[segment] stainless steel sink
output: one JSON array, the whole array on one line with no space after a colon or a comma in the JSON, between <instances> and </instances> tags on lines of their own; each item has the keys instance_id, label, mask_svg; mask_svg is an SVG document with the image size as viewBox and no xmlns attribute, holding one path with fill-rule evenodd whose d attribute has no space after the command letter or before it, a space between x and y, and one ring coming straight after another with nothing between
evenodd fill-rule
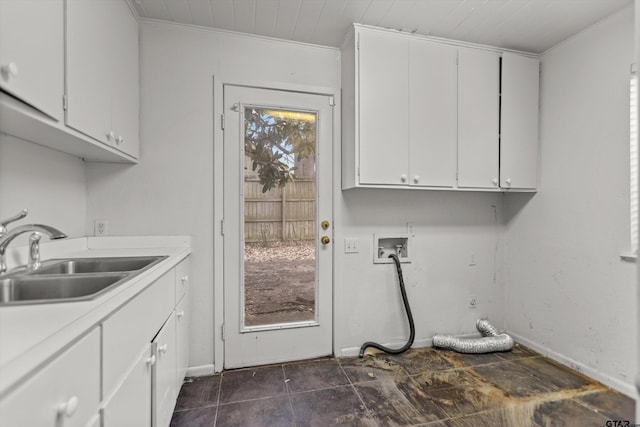
<instances>
[{"instance_id":1,"label":"stainless steel sink","mask_svg":"<svg viewBox=\"0 0 640 427\"><path fill-rule=\"evenodd\" d=\"M121 273L119 274L81 275L53 276L18 276L0 280L0 304L19 304L45 302L65 302L91 299L124 281L129 275Z\"/></svg>"},{"instance_id":2,"label":"stainless steel sink","mask_svg":"<svg viewBox=\"0 0 640 427\"><path fill-rule=\"evenodd\" d=\"M167 256L142 256L140 257L116 257L57 259L45 261L39 269L29 272L24 266L19 268L13 273L0 277L0 305L10 305L82 301L93 299L113 289L165 259Z\"/></svg>"},{"instance_id":3,"label":"stainless steel sink","mask_svg":"<svg viewBox=\"0 0 640 427\"><path fill-rule=\"evenodd\" d=\"M113 272L127 272L139 270L143 268L148 267L166 257L154 256L147 257L120 257L98 258L82 258L62 260L53 260L48 262L38 269L28 274L30 275L71 274L94 273Z\"/></svg>"}]
</instances>

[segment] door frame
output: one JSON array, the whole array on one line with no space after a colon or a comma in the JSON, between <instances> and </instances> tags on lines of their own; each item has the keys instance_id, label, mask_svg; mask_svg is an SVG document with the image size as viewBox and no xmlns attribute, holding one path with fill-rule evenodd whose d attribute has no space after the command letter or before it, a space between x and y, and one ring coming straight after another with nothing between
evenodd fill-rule
<instances>
[{"instance_id":1,"label":"door frame","mask_svg":"<svg viewBox=\"0 0 640 427\"><path fill-rule=\"evenodd\" d=\"M213 343L211 365L199 365L203 368L190 370L191 375L205 374L221 372L224 366L224 342L222 338L222 330L224 322L224 239L222 225L224 214L224 152L223 148L224 134L222 128L222 114L224 110L224 85L242 86L251 88L281 90L328 96L332 96L334 100L333 117L333 145L332 174L333 182L331 194L333 205L332 219L334 223L332 230L332 238L334 246L332 263L333 269L331 280L333 289L332 314L332 351L335 355L336 344L335 325L336 318L335 287L335 250L336 184L340 182L341 172L340 162L341 154L341 87L334 87L307 85L259 80L239 81L229 78L212 76L213 96L213 130L212 141L213 145L214 189L213 226L214 233L213 246L213 300L211 304L213 311Z\"/></svg>"}]
</instances>

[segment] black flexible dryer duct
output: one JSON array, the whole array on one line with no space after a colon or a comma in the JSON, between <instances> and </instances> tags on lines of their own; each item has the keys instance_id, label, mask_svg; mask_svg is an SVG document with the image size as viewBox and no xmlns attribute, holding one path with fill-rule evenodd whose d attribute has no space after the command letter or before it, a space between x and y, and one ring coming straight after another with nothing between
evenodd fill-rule
<instances>
[{"instance_id":1,"label":"black flexible dryer duct","mask_svg":"<svg viewBox=\"0 0 640 427\"><path fill-rule=\"evenodd\" d=\"M373 347L389 354L401 354L410 348L414 341L415 335L415 326L408 300L406 293L401 267L400 260L396 254L392 254L388 257L393 259L395 263L399 280L399 284L406 313L408 318L410 329L410 336L408 342L400 348L394 349L389 348L377 343L371 342L366 342L361 346L359 355L360 359L364 357L365 350L369 347Z\"/></svg>"}]
</instances>

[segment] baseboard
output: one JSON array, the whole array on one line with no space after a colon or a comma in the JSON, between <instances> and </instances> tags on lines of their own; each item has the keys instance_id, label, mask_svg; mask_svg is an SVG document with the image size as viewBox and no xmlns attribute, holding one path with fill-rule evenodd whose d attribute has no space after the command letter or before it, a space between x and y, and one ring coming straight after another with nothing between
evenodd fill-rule
<instances>
[{"instance_id":1,"label":"baseboard","mask_svg":"<svg viewBox=\"0 0 640 427\"><path fill-rule=\"evenodd\" d=\"M359 355L360 347L345 347L340 349L340 354L336 354L336 357L353 357ZM433 338L425 338L423 339L416 339L411 347L411 348L415 348L432 347ZM469 333L465 334L458 334L454 336L461 338L477 338L481 337L479 333ZM402 342L396 342L394 343L385 343L381 345L392 348L398 348L405 344Z\"/></svg>"},{"instance_id":2,"label":"baseboard","mask_svg":"<svg viewBox=\"0 0 640 427\"><path fill-rule=\"evenodd\" d=\"M624 382L618 379L602 373L586 365L538 344L530 340L511 332L506 332L513 337L515 341L547 357L581 373L595 380L628 396L633 399L637 399L637 392L633 384Z\"/></svg>"},{"instance_id":3,"label":"baseboard","mask_svg":"<svg viewBox=\"0 0 640 427\"><path fill-rule=\"evenodd\" d=\"M197 377L213 375L215 373L215 369L213 364L207 364L209 365L204 365L189 367L187 368L186 377Z\"/></svg>"}]
</instances>

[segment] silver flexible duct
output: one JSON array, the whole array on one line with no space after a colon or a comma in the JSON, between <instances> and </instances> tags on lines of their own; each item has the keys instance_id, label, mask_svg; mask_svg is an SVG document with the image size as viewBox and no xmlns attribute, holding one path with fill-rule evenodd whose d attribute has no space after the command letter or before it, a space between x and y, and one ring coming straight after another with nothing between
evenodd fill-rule
<instances>
[{"instance_id":1,"label":"silver flexible duct","mask_svg":"<svg viewBox=\"0 0 640 427\"><path fill-rule=\"evenodd\" d=\"M435 334L433 338L433 346L435 347L453 350L462 353L473 353L477 354L511 350L514 344L513 338L506 334L500 334L497 329L486 320L481 319L476 322L477 328L483 336L482 338L458 338L452 335Z\"/></svg>"}]
</instances>

